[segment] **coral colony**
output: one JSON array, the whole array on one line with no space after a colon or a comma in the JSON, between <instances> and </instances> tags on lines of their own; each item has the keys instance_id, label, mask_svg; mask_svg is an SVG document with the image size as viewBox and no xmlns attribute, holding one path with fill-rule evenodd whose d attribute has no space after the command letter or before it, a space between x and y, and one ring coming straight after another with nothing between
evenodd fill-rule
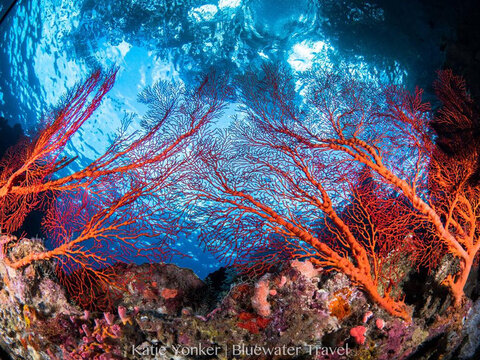
<instances>
[{"instance_id":1,"label":"coral colony","mask_svg":"<svg viewBox=\"0 0 480 360\"><path fill-rule=\"evenodd\" d=\"M472 304L463 291L480 247L477 226L480 193L473 179L477 154L474 150L452 158L434 140L441 137L441 127L467 127L474 106L462 79L447 71L440 72L434 88L443 105L435 115L423 100L421 89L411 93L398 86L376 87L345 74L321 71L309 73L303 80L306 91L299 103L292 74L280 66L264 65L262 75L248 74L232 88L226 79L210 73L192 90L160 82L140 95L149 108L139 131L129 132L126 126L105 153L83 169L64 173L74 160L60 156L66 143L91 116L115 81L116 72L95 72L81 85L76 87L43 123L36 137L26 138L5 153L1 165L1 203L2 345L14 356L44 359L91 359L197 357L223 358L246 357L273 358L309 356L320 359L345 357L406 358L427 342L448 336L444 351L454 351L462 341L460 329ZM162 264L174 250L169 246L179 231L199 231L199 239L211 251L231 260L237 278L215 303L215 289L186 270ZM406 286L416 267L426 267L435 275L436 286L449 291L440 300L431 292L424 305L407 302ZM243 119L222 132L210 126L234 92L243 105ZM50 242L13 236L34 209L45 209L42 224ZM147 259L142 266L131 263L137 256Z\"/></svg>"},{"instance_id":2,"label":"coral colony","mask_svg":"<svg viewBox=\"0 0 480 360\"><path fill-rule=\"evenodd\" d=\"M234 74L211 69L190 82L162 80L144 88L137 99L147 110L138 125L127 115L106 150L84 166L64 151L93 118L118 79L119 67L94 71L65 94L58 94L58 105L40 120L36 129L5 151L0 160L0 355L1 359L73 360L88 359L300 359L325 360L348 359L480 359L480 304L475 291L480 245L479 145L473 139L480 113L466 81L451 70L439 70L428 102L420 89L376 81L344 68L313 66L299 74L285 64L266 60L259 66ZM202 280L191 270L171 263L172 258L193 257L177 245L181 239L193 239L225 265ZM220 9L237 7L241 2L223 1L190 15L198 21L207 21ZM41 216L41 236L32 236L27 230L33 216ZM234 107L234 117L226 128L216 125Z\"/></svg>"}]
</instances>

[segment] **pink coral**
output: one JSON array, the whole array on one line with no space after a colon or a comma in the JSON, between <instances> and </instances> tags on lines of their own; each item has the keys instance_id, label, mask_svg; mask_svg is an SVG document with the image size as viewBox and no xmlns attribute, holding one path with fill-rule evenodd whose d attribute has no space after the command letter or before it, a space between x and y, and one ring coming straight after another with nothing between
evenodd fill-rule
<instances>
[{"instance_id":1,"label":"pink coral","mask_svg":"<svg viewBox=\"0 0 480 360\"><path fill-rule=\"evenodd\" d=\"M363 318L363 322L365 323L368 322L369 319L373 316L373 312L372 311L368 311L364 314Z\"/></svg>"},{"instance_id":2,"label":"pink coral","mask_svg":"<svg viewBox=\"0 0 480 360\"><path fill-rule=\"evenodd\" d=\"M385 325L385 321L383 319L379 318L377 318L375 323L378 329L382 330L383 329Z\"/></svg>"},{"instance_id":3,"label":"pink coral","mask_svg":"<svg viewBox=\"0 0 480 360\"><path fill-rule=\"evenodd\" d=\"M254 294L252 298L252 306L259 316L267 317L270 315L271 311L270 305L267 300L269 293L269 283L268 279L262 278L257 283L255 286L255 290Z\"/></svg>"},{"instance_id":4,"label":"pink coral","mask_svg":"<svg viewBox=\"0 0 480 360\"><path fill-rule=\"evenodd\" d=\"M359 344L363 345L364 344L366 339L365 334L367 330L368 329L364 326L360 326L362 325L354 327L350 331L350 335L354 338L356 343Z\"/></svg>"},{"instance_id":5,"label":"pink coral","mask_svg":"<svg viewBox=\"0 0 480 360\"><path fill-rule=\"evenodd\" d=\"M130 322L130 318L127 315L127 311L125 307L123 306L119 306L118 309L118 314L124 325L125 324L128 322Z\"/></svg>"},{"instance_id":6,"label":"pink coral","mask_svg":"<svg viewBox=\"0 0 480 360\"><path fill-rule=\"evenodd\" d=\"M108 325L112 325L114 321L115 316L113 314L109 313L104 313L104 317Z\"/></svg>"},{"instance_id":7,"label":"pink coral","mask_svg":"<svg viewBox=\"0 0 480 360\"><path fill-rule=\"evenodd\" d=\"M67 346L63 343L60 347L63 353L63 358L68 359L120 359L120 350L112 346L112 340L120 338L123 334L122 329L122 325L118 324L113 324L114 315L110 313L104 313L104 319L95 318L94 321L95 325L92 331L86 323L82 324L81 329L86 336L83 335L82 342L75 347Z\"/></svg>"},{"instance_id":8,"label":"pink coral","mask_svg":"<svg viewBox=\"0 0 480 360\"><path fill-rule=\"evenodd\" d=\"M309 279L318 276L321 270L320 269L316 269L313 264L309 261L308 260L303 262L298 260L294 260L291 262L291 266L301 273L304 276Z\"/></svg>"}]
</instances>

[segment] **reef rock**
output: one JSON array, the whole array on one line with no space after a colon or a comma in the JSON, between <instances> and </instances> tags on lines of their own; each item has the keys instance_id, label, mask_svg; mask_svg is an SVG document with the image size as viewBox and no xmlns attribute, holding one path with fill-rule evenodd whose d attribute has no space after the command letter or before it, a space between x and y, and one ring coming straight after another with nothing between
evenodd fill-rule
<instances>
[{"instance_id":1,"label":"reef rock","mask_svg":"<svg viewBox=\"0 0 480 360\"><path fill-rule=\"evenodd\" d=\"M224 277L216 275L203 282L190 270L164 264L142 265L114 264L116 273L126 286L118 288L112 310L102 312L84 309L70 301L67 293L55 276L54 263L49 261L39 262L18 270L10 269L0 258L0 344L5 358L18 359L239 359L439 359L474 358L478 344L478 303L468 302L457 308L435 305L435 313L413 303L413 322L407 323L391 316L374 304L342 274L318 268L312 264L295 261L284 264L281 270L254 279L224 275L231 270L223 270ZM9 250L9 257L44 249L40 240L24 240L17 243L18 248ZM439 304L432 291L430 304ZM223 284L211 284L214 277Z\"/></svg>"}]
</instances>

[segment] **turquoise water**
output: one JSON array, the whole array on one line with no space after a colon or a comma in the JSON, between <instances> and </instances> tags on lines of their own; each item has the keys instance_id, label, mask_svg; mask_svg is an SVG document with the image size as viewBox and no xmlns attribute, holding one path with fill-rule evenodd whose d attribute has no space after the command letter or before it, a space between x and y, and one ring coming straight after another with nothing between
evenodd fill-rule
<instances>
[{"instance_id":1,"label":"turquoise water","mask_svg":"<svg viewBox=\"0 0 480 360\"><path fill-rule=\"evenodd\" d=\"M135 98L142 89L160 79L187 83L198 74L213 67L234 75L248 69L254 69L266 61L282 62L299 74L316 66L331 68L347 68L361 76L388 82L425 85L429 83L443 60L440 43L446 29L428 26L430 14L424 11L418 2L383 2L284 0L230 0L208 1L180 0L74 0L19 0L0 26L0 114L12 123L19 123L27 131L33 131L41 116L57 103L67 90L86 77L94 68L119 66L118 80L94 118L81 129L66 149L67 156L79 156L75 167L80 168L103 152L112 139L124 116L132 114L142 115L145 109ZM193 268L201 277L220 265L209 255L201 252L193 239L184 239L177 245L193 259L176 261ZM234 105L215 126L228 126ZM4 0L2 8L6 8L10 2Z\"/></svg>"}]
</instances>

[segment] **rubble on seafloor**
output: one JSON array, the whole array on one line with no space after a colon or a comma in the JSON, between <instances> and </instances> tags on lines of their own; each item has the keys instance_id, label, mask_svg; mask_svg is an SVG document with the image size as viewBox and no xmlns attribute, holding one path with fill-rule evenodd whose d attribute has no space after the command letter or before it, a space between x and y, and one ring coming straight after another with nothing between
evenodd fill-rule
<instances>
[{"instance_id":1,"label":"rubble on seafloor","mask_svg":"<svg viewBox=\"0 0 480 360\"><path fill-rule=\"evenodd\" d=\"M169 264L137 265L116 264L116 273L128 282L113 304L114 310L106 312L84 310L72 303L55 276L54 263L45 261L34 263L19 270L10 269L0 258L0 345L4 354L12 359L265 359L472 359L478 355L480 315L480 301L466 303L460 308L451 308L448 294L423 291L430 286L424 282L415 289L415 275L403 285L409 291L422 290L424 295L407 296L405 300L415 299L413 321L408 323L389 315L374 304L342 274L315 268L310 262L290 261L275 273L268 273L258 278L246 280L223 268L202 281L192 271ZM38 240L24 239L18 242L18 252L43 250L43 244Z\"/></svg>"}]
</instances>

